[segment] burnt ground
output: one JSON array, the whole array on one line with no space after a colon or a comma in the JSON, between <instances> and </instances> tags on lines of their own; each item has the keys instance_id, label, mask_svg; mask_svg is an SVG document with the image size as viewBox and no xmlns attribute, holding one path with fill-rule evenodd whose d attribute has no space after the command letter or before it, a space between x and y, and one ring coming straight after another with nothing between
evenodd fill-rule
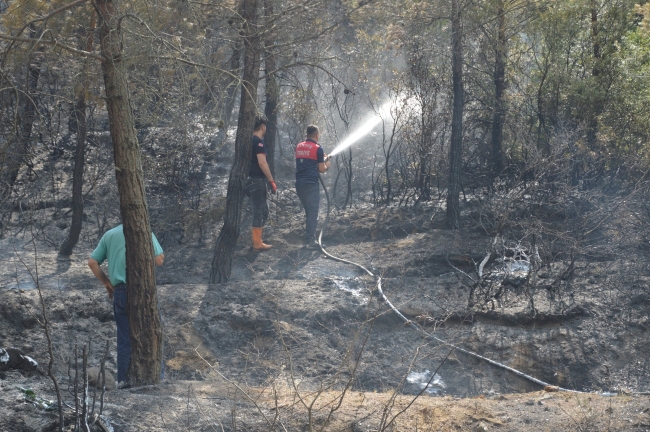
<instances>
[{"instance_id":1,"label":"burnt ground","mask_svg":"<svg viewBox=\"0 0 650 432\"><path fill-rule=\"evenodd\" d=\"M170 178L154 134L144 141L151 221L166 253L165 267L157 269L158 294L164 322L166 379L158 386L107 391L103 410L117 431L168 430L332 430L337 431L412 430L650 430L650 391L650 281L648 228L638 225L634 207L610 206L609 197L550 198L550 204L539 204L539 196L512 193L487 200L479 195L463 202L463 229L455 233L444 228L444 208L431 203L407 208L374 208L360 204L352 209L333 212L323 240L328 252L359 263L382 277L384 292L406 317L436 336L552 384L589 393L542 392L539 386L415 332L378 299L374 280L355 267L325 258L320 252L302 249L303 217L289 178L279 177L280 192L274 200L264 238L275 247L265 254L249 250L248 215L244 217L230 284L207 285L229 162L218 158L182 168L201 182L184 184L185 178ZM38 431L55 429L56 414L25 402L21 388L30 388L41 398L55 399L52 382L43 373L49 360L37 287L43 295L54 346L54 371L63 389L67 422L73 417L69 372L74 346L91 342L89 364L96 367L109 341L108 372L115 372L115 329L110 301L85 264L101 233L119 222L118 204L106 131L93 135L88 157L85 217L81 239L71 259L58 259L56 252L68 229L70 162L53 159L44 151L34 169L18 180L23 193L9 220L2 219L4 236L0 240L0 348L16 347L40 363L40 372L0 371L0 431ZM530 243L530 232L544 232L549 241L538 243L543 266L534 268L506 254ZM468 302L479 264L489 251L496 252L488 261L473 305ZM575 254L568 253L579 221L594 219ZM513 229L502 229L497 243L488 223L509 212ZM197 141L194 151L207 151L210 142Z\"/></svg>"},{"instance_id":2,"label":"burnt ground","mask_svg":"<svg viewBox=\"0 0 650 432\"><path fill-rule=\"evenodd\" d=\"M644 250L634 249L634 256L579 256L570 278L558 289L547 288L564 271L565 262L551 263L539 271L539 284L527 290L513 282L503 297L467 307L472 275L492 241L481 229L445 230L436 207L379 210L362 208L335 213L323 241L330 253L362 264L383 277L385 294L409 319L419 322L429 333L553 384L591 394L546 393L537 385L424 337L404 324L377 297L374 281L354 267L327 259L320 252L304 250L301 244L302 220L289 191L283 191L264 236L275 248L269 253L255 253L249 249L248 229L244 228L237 250L230 284L206 285L212 253L209 244L163 241L167 262L156 274L165 330L166 381L156 386L108 391L104 412L118 431L174 430L308 430L310 425L328 430L371 431L391 423L387 430L650 430L650 398L637 393L650 390L650 298ZM72 405L67 376L73 346L92 340L90 365L98 365L106 339L111 342L107 368L115 371L114 326L110 302L85 265L97 236L91 227L70 260L58 260L53 247L39 237L32 243L29 229L2 240L2 285L0 305L0 347L17 347L46 367L48 358L36 287L27 269L38 272L54 342L56 374L63 387L65 400ZM55 399L50 379L38 372L11 371L0 373L0 431L54 430L55 415L22 400L20 387L31 388L45 399ZM499 262L494 261L485 268L498 274ZM537 313L529 312L531 297Z\"/></svg>"}]
</instances>

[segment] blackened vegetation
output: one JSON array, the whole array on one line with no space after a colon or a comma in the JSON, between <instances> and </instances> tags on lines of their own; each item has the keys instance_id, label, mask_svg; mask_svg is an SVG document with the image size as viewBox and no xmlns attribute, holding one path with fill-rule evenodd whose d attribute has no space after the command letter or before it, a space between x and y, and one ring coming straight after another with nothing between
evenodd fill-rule
<instances>
[{"instance_id":1,"label":"blackened vegetation","mask_svg":"<svg viewBox=\"0 0 650 432\"><path fill-rule=\"evenodd\" d=\"M225 188L221 189L220 180L213 175L227 165L224 155L219 160L210 148L211 141L218 132L219 128L209 129L199 124L174 127L152 128L143 128L139 132L144 152L143 164L147 175L147 183L152 202L156 203L156 216L153 230L161 240L181 244L196 241L200 246L210 239L209 234L223 215L225 200L218 196L224 194Z\"/></svg>"},{"instance_id":2,"label":"blackened vegetation","mask_svg":"<svg viewBox=\"0 0 650 432\"><path fill-rule=\"evenodd\" d=\"M504 318L520 322L562 321L577 316L590 315L589 306L580 301L585 282L593 284L613 268L628 268L620 271L619 283L623 286L635 286L633 281L647 276L648 270L643 264L637 262L639 252L648 250L650 212L645 202L649 192L648 184L644 174L631 176L595 173L591 180L572 185L570 173L572 168L571 163L558 159L543 159L539 165L529 170L536 176L504 187L503 191L487 195L472 195L467 221L492 239L482 258L475 257L464 267L450 263L470 289L468 304L469 310L494 318ZM631 160L627 168L629 173L634 172L635 164ZM512 313L504 313L509 307Z\"/></svg>"},{"instance_id":3,"label":"blackened vegetation","mask_svg":"<svg viewBox=\"0 0 650 432\"><path fill-rule=\"evenodd\" d=\"M648 138L646 99L645 54L625 41L644 37L620 2L604 2L601 10L585 14L585 4L546 8L504 0L492 2L411 2L418 10L398 10L403 22L385 18L398 3L363 9L363 21L347 15L347 2L331 2L344 25L334 29L334 41L318 25L331 25L330 16L316 6L289 8L283 2L243 0L238 12L195 2L157 9L159 27L133 9L121 17L124 54L112 58L126 70L134 127L113 118L110 126L127 126L141 144L144 179L153 229L167 250L176 252L165 279L196 292L193 282L210 280L204 246L225 226L212 280L238 282L211 287L201 308L203 332L221 364L237 375L261 358L258 378L272 377L292 349L298 374L309 374L315 383L336 375L355 323L365 312L353 294L337 295L343 281L330 275L344 270L299 249L302 215L293 190L292 146L301 140L307 123L321 122L330 144L355 128L354 121L388 96L396 102L380 133L376 130L345 153L329 176L334 205L346 210L336 213L323 241L359 262L371 261L385 279L388 294L406 315L438 331L450 330L452 323L473 334L461 341L503 357L533 359L520 365L547 380L579 388L624 386L647 389L650 222L649 189L645 148ZM82 260L103 232L119 223L119 207L104 94L96 79L89 79L86 100L72 93L74 78L84 76L84 62L40 46L8 44L0 71L0 149L3 153L2 235L16 239L2 253L21 248L27 230L45 248L58 250L72 224L79 229ZM253 116L263 109L269 118L269 148L274 137L281 194L274 198L271 229L278 246L274 254L259 258L242 251L247 240L238 236L243 212L241 185ZM344 369L346 389L358 372L361 390L392 388L404 378L394 359L408 359L421 341L390 314L381 314L370 350L377 349L365 371ZM70 338L82 318L93 318L93 328L113 331L111 311L48 304L48 315L59 324L58 334ZM37 328L37 319L17 312L17 304L0 303L6 338L29 340L19 331ZM226 225L226 175L232 166L232 113L238 106L241 113ZM481 383L506 381L477 376L470 386L459 378L453 387L477 394L493 390ZM72 141L84 142L81 108L87 109L87 151L73 154ZM325 108L337 92L344 94L340 121ZM568 335L586 346L576 356L561 347ZM467 376L463 358L442 373ZM495 337L508 331L526 341L507 344ZM253 25L252 12L263 12L266 32ZM70 260L52 267L51 280L66 272ZM260 57L265 61L264 89L252 85L260 75ZM603 358L617 366L603 371L592 365ZM45 35L72 27L49 22ZM185 313L185 296L168 307ZM308 39L294 38L303 22ZM24 36L34 39L41 30L32 27ZM85 281L82 289L92 293L96 283ZM270 345L279 357L262 357ZM268 297L286 306L274 309ZM183 329L193 328L183 314ZM385 56L394 49L396 62ZM17 46L23 55L10 57ZM583 20L591 14L590 30Z\"/></svg>"}]
</instances>

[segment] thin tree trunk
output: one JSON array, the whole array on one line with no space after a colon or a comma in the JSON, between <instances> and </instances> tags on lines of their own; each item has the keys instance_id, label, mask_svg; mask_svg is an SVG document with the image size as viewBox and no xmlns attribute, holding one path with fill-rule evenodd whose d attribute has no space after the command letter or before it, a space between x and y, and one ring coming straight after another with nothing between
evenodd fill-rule
<instances>
[{"instance_id":1,"label":"thin tree trunk","mask_svg":"<svg viewBox=\"0 0 650 432\"><path fill-rule=\"evenodd\" d=\"M275 76L272 72L276 69L276 62L274 54L274 34L270 32L266 34L265 47L265 64L266 74L265 97L266 101L265 106L265 115L267 119L267 129L264 138L264 142L266 149L267 161L272 174L275 175L275 152L277 129L279 98L279 86ZM264 12L267 20L272 20L274 12L273 0L264 0Z\"/></svg>"},{"instance_id":2,"label":"thin tree trunk","mask_svg":"<svg viewBox=\"0 0 650 432\"><path fill-rule=\"evenodd\" d=\"M592 77L594 78L594 85L599 86L598 78L601 73L601 46L599 38L599 30L597 0L590 0L591 30L593 57ZM596 89L592 89L596 91L590 112L588 111L586 140L588 148L593 150L596 146L598 129L598 116L602 113L603 107L603 101ZM572 166L571 175L571 182L572 186L577 186L580 181L580 173L583 156L575 145L574 152L571 159Z\"/></svg>"},{"instance_id":3,"label":"thin tree trunk","mask_svg":"<svg viewBox=\"0 0 650 432\"><path fill-rule=\"evenodd\" d=\"M139 147L131 107L125 68L122 62L122 52L120 31L117 25L119 18L117 0L98 0L96 4L101 20L101 51L104 58L103 66L107 107L113 144L117 183L120 199L120 208L126 242L127 277L128 297L127 309L129 320L132 351L129 372L129 380L132 385L154 384L160 382L162 353L162 334L155 282L153 248Z\"/></svg>"},{"instance_id":4,"label":"thin tree trunk","mask_svg":"<svg viewBox=\"0 0 650 432\"><path fill-rule=\"evenodd\" d=\"M601 57L602 59L601 46L599 36L599 31L598 12L596 0L591 0L591 27L593 50L594 65L592 71L592 76L595 80L597 85L599 84L597 80L601 73ZM597 94L593 109L589 119L587 137L587 142L590 149L594 149L597 141L598 125L598 118L603 110L603 102L601 97Z\"/></svg>"},{"instance_id":5,"label":"thin tree trunk","mask_svg":"<svg viewBox=\"0 0 650 432\"><path fill-rule=\"evenodd\" d=\"M418 202L422 200L427 201L430 199L428 166L431 146L430 140L432 134L426 118L427 114L425 109L422 109L420 117L420 128L422 132L420 139L420 145L418 157L418 169L416 187L419 193L416 202Z\"/></svg>"},{"instance_id":6,"label":"thin tree trunk","mask_svg":"<svg viewBox=\"0 0 650 432\"><path fill-rule=\"evenodd\" d=\"M390 205L392 192L392 185L390 173L390 155L391 155L390 151L392 146L394 133L391 137L391 142L389 146L388 152L384 152L385 156L384 168L386 177L386 195L385 204L386 206Z\"/></svg>"},{"instance_id":7,"label":"thin tree trunk","mask_svg":"<svg viewBox=\"0 0 650 432\"><path fill-rule=\"evenodd\" d=\"M459 198L461 185L460 184L460 174L462 162L462 126L463 106L464 102L463 97L462 44L462 34L461 21L460 0L451 0L452 24L452 70L453 92L453 107L450 150L449 177L447 199L447 223L451 229L460 229L460 205Z\"/></svg>"},{"instance_id":8,"label":"thin tree trunk","mask_svg":"<svg viewBox=\"0 0 650 432\"><path fill-rule=\"evenodd\" d=\"M88 73L89 65L87 59L83 73L82 81L77 90L77 100L74 111L77 127L77 134L73 180L72 205L72 219L70 231L67 237L62 244L59 251L59 255L66 256L70 256L74 248L78 241L82 226L83 212L83 198L82 193L84 168L85 162L85 145L87 130L86 103L85 95L89 86ZM92 52L93 38L96 25L96 13L92 11L92 16L86 39L85 48L86 52Z\"/></svg>"},{"instance_id":9,"label":"thin tree trunk","mask_svg":"<svg viewBox=\"0 0 650 432\"><path fill-rule=\"evenodd\" d=\"M551 150L549 141L546 133L546 129L544 109L544 87L548 72L548 62L545 58L545 63L542 75L541 75L537 93L537 115L538 119L537 138L537 148L542 150L544 156L550 156Z\"/></svg>"},{"instance_id":10,"label":"thin tree trunk","mask_svg":"<svg viewBox=\"0 0 650 432\"><path fill-rule=\"evenodd\" d=\"M219 113L221 117L222 124L216 137L212 142L211 146L211 150L216 150L218 145L224 143L227 138L228 131L230 127L232 115L237 98L237 90L239 87L239 83L235 76L239 76L241 64L242 49L240 41L234 41L232 48L232 54L229 63L232 75L229 75L223 80L222 87L226 89L224 99L219 105ZM241 3L237 13L229 22L233 25L240 22L242 14Z\"/></svg>"},{"instance_id":11,"label":"thin tree trunk","mask_svg":"<svg viewBox=\"0 0 650 432\"><path fill-rule=\"evenodd\" d=\"M45 45L40 45L29 58L27 64L27 73L24 92L18 93L16 98L18 114L16 120L14 136L5 150L0 177L2 192L0 197L3 201L10 195L22 165L27 159L31 149L31 136L34 122L36 118L36 112L37 88L42 64L45 58ZM41 36L42 31L30 26L30 39L37 39Z\"/></svg>"},{"instance_id":12,"label":"thin tree trunk","mask_svg":"<svg viewBox=\"0 0 650 432\"><path fill-rule=\"evenodd\" d=\"M257 113L256 98L260 66L260 53L257 23L257 0L242 0L244 24L244 62L243 81L237 131L235 142L235 157L229 178L224 223L215 245L210 278L210 283L223 283L229 281L231 274L232 264L236 243L239 236L244 195L244 184L247 178L250 161L250 146L255 120Z\"/></svg>"},{"instance_id":13,"label":"thin tree trunk","mask_svg":"<svg viewBox=\"0 0 650 432\"><path fill-rule=\"evenodd\" d=\"M498 0L497 5L498 32L497 37L495 55L494 84L495 86L495 101L492 125L492 166L493 178L499 176L503 170L503 154L502 149L503 131L504 103L503 96L505 88L506 45L506 26L504 0Z\"/></svg>"},{"instance_id":14,"label":"thin tree trunk","mask_svg":"<svg viewBox=\"0 0 650 432\"><path fill-rule=\"evenodd\" d=\"M419 191L417 201L428 201L430 198L429 188L428 169L428 155L425 154L423 149L421 152L419 158L417 179L416 188Z\"/></svg>"},{"instance_id":15,"label":"thin tree trunk","mask_svg":"<svg viewBox=\"0 0 650 432\"><path fill-rule=\"evenodd\" d=\"M335 155L336 173L337 173L335 179L331 188L331 194L330 198L333 203L337 202L336 196L337 198L338 185L340 178L341 174L343 174L343 170L341 168L341 159L345 160L345 156L342 152L340 155Z\"/></svg>"},{"instance_id":16,"label":"thin tree trunk","mask_svg":"<svg viewBox=\"0 0 650 432\"><path fill-rule=\"evenodd\" d=\"M353 160L352 147L348 147L348 155L347 159L342 153L342 158L344 166L344 171L346 182L346 194L342 209L345 209L349 202L352 207L352 179L353 175L352 160Z\"/></svg>"},{"instance_id":17,"label":"thin tree trunk","mask_svg":"<svg viewBox=\"0 0 650 432\"><path fill-rule=\"evenodd\" d=\"M237 91L239 84L233 76L228 76L226 86L226 100L223 109L222 116L225 126L226 134L229 127L232 116L232 112L235 106ZM235 76L239 74L241 66L241 59L243 52L242 42L240 40L236 40L233 45L232 54L230 61L230 71ZM238 25L243 18L244 9L243 11L244 4L243 0L239 5L236 16L231 19L232 25Z\"/></svg>"},{"instance_id":18,"label":"thin tree trunk","mask_svg":"<svg viewBox=\"0 0 650 432\"><path fill-rule=\"evenodd\" d=\"M599 61L601 58L601 49L599 37L598 18L598 13L596 0L591 0L591 25L593 45L593 55L595 60L594 65L592 72L593 77L597 77L600 73L600 66Z\"/></svg>"},{"instance_id":19,"label":"thin tree trunk","mask_svg":"<svg viewBox=\"0 0 650 432\"><path fill-rule=\"evenodd\" d=\"M235 106L238 84L234 78L230 78L227 86L226 95L226 99L222 115L225 126L226 132L229 127L232 116L232 112ZM230 69L233 74L237 74L240 68L242 51L239 46L234 46L232 56L230 62Z\"/></svg>"}]
</instances>

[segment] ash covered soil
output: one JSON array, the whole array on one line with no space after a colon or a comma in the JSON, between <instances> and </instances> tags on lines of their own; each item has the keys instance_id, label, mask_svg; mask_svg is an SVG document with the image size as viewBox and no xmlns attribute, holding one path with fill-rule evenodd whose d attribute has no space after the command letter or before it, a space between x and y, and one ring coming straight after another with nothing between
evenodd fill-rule
<instances>
[{"instance_id":1,"label":"ash covered soil","mask_svg":"<svg viewBox=\"0 0 650 432\"><path fill-rule=\"evenodd\" d=\"M207 286L212 254L210 246L164 242L166 265L157 270L158 293L165 331L165 380L157 386L106 391L103 411L117 431L174 430L307 430L311 427L326 430L372 431L386 425L388 430L650 430L650 398L642 394L650 389L650 296L642 249L634 259L581 257L575 261L570 286L552 296L546 286L565 270L561 261L540 270L537 290L523 289L512 281L503 298L467 305L475 268L490 249L491 239L478 229L445 230L435 206L410 209L358 209L335 213L322 242L331 254L362 264L382 277L385 294L405 316L436 336L554 385L592 393L544 392L540 386L422 335L406 325L378 297L374 280L355 267L326 258L320 251L309 251L301 246L302 220L299 210L286 203L275 208L264 238L275 247L270 252L257 253L250 250L246 218L235 256L231 283ZM25 401L21 388L29 388L44 399L56 399L52 383L43 373L49 360L38 293L32 275L38 273L54 345L54 370L63 390L67 418L71 420L74 405L68 377L75 341L80 346L91 340L89 365L99 365L106 339L110 342L107 369L115 373L115 329L110 301L85 264L96 238L88 234L69 260L58 259L54 249L24 233L2 240L2 286L0 302L0 347L16 347L39 362L41 371L28 372L13 370L0 373L0 431L32 431L55 430L57 415ZM497 275L504 265L495 260L484 267ZM528 309L533 298L536 314Z\"/></svg>"},{"instance_id":2,"label":"ash covered soil","mask_svg":"<svg viewBox=\"0 0 650 432\"><path fill-rule=\"evenodd\" d=\"M631 229L634 218L622 211L597 227L589 243L570 258L562 240L539 245L544 264L530 278L531 263L514 259L520 249L517 239L528 238L521 228L503 232L498 240L486 233L482 217L490 206L477 199L462 203L463 229L455 233L444 227L444 208L434 204L379 209L361 205L333 213L322 242L331 254L363 265L382 278L384 293L407 318L419 324L430 334L555 385L592 393L542 392L540 386L416 332L396 316L378 296L375 280L356 268L302 248L303 215L290 181L279 181L280 191L271 204L271 217L263 238L275 247L268 253L250 251L249 215L245 213L229 284L208 285L213 240L219 223L219 198L223 199L230 160L198 160L194 174L210 187L188 197L163 182L166 167L154 134L143 140L152 228L165 248L165 265L157 270L158 295L164 323L165 381L152 387L110 390L105 394L104 413L117 431L168 430L481 430L650 430L650 400L643 393L650 390L650 280L648 236L645 230ZM42 153L36 161L45 177L21 179L25 197L4 227L5 235L0 241L0 348L16 347L39 363L40 371L0 371L0 431L39 431L56 429L56 414L25 401L22 387L47 400L56 399L52 383L45 374L49 358L36 279L43 295L54 347L54 372L62 388L67 422L73 418L74 397L70 393L74 346L90 343L89 365L98 366L108 340L107 371L115 373L115 327L110 301L85 264L101 233L119 223L117 198L107 132L94 135L87 163L95 187L87 193L82 237L71 259L58 259L56 251L68 230L70 170L66 163ZM570 202L548 207L547 227L561 233L574 219ZM489 251L480 286L476 286L477 270ZM195 151L210 150L205 141ZM292 173L292 165L278 170ZM468 301L474 286L474 304Z\"/></svg>"}]
</instances>

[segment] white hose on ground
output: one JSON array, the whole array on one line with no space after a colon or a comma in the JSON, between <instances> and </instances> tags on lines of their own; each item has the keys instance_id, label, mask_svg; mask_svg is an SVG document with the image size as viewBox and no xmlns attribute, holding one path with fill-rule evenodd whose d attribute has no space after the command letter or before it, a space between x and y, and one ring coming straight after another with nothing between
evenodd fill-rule
<instances>
[{"instance_id":1,"label":"white hose on ground","mask_svg":"<svg viewBox=\"0 0 650 432\"><path fill-rule=\"evenodd\" d=\"M328 207L326 219L321 229L318 239L318 243L321 250L324 255L333 260L352 265L357 267L375 279L377 290L383 300L392 310L401 319L415 330L430 338L455 350L508 371L516 375L546 388L550 388L556 391L561 391L584 394L592 392L587 392L555 386L508 366L469 350L441 339L429 333L416 323L404 316L390 301L384 293L381 285L382 281L381 277L376 275L360 264L331 255L322 245L322 238L323 232L327 226L330 214L330 199L322 177L318 176L326 195ZM645 394L643 393L633 393L636 394Z\"/></svg>"}]
</instances>

